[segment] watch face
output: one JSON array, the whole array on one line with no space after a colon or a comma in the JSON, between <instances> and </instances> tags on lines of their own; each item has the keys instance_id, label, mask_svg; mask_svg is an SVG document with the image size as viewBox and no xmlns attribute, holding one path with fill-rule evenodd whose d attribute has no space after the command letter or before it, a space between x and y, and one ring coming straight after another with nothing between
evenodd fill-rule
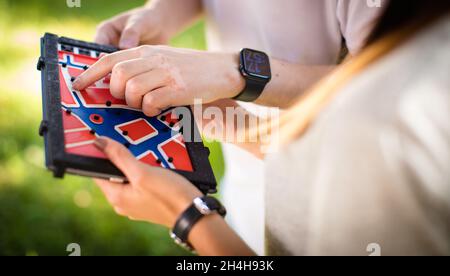
<instances>
[{"instance_id":1,"label":"watch face","mask_svg":"<svg viewBox=\"0 0 450 276\"><path fill-rule=\"evenodd\" d=\"M248 75L260 78L270 79L271 77L270 63L269 58L266 54L262 52L249 49L244 49L241 54L243 69Z\"/></svg>"}]
</instances>

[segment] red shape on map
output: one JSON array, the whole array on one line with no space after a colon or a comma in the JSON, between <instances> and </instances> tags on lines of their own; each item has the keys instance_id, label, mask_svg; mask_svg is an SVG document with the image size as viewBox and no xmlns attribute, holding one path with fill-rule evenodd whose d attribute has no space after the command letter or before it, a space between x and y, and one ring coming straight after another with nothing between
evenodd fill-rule
<instances>
[{"instance_id":1,"label":"red shape on map","mask_svg":"<svg viewBox=\"0 0 450 276\"><path fill-rule=\"evenodd\" d=\"M73 67L68 67L67 69L69 73L70 77L75 77L75 78L82 74L84 71L81 69Z\"/></svg>"},{"instance_id":2,"label":"red shape on map","mask_svg":"<svg viewBox=\"0 0 450 276\"><path fill-rule=\"evenodd\" d=\"M120 125L115 126L115 130L118 132L126 139L131 143L136 145L150 139L158 134L158 132L146 119L140 118Z\"/></svg>"},{"instance_id":3,"label":"red shape on map","mask_svg":"<svg viewBox=\"0 0 450 276\"><path fill-rule=\"evenodd\" d=\"M162 163L163 162L158 162L158 158L157 157L153 151L148 151L146 152L137 158L137 159L146 164L153 166L160 167L164 167Z\"/></svg>"},{"instance_id":4,"label":"red shape on map","mask_svg":"<svg viewBox=\"0 0 450 276\"><path fill-rule=\"evenodd\" d=\"M65 135L65 139L66 147L68 147L69 148L75 144L81 144L81 143L85 144L88 142L92 142L95 140L96 136L91 133L89 129L85 130L83 130L72 132L65 132L64 137Z\"/></svg>"},{"instance_id":5,"label":"red shape on map","mask_svg":"<svg viewBox=\"0 0 450 276\"><path fill-rule=\"evenodd\" d=\"M175 130L179 130L181 126L178 116L174 111L175 110L171 110L158 116L158 119L165 124L171 128Z\"/></svg>"},{"instance_id":6,"label":"red shape on map","mask_svg":"<svg viewBox=\"0 0 450 276\"><path fill-rule=\"evenodd\" d=\"M167 142L163 143L158 146L160 151L166 159L171 167L171 168L179 170L188 171L193 171L192 164L187 151L183 137L180 133L176 136L172 137L172 139Z\"/></svg>"},{"instance_id":7,"label":"red shape on map","mask_svg":"<svg viewBox=\"0 0 450 276\"><path fill-rule=\"evenodd\" d=\"M62 111L63 117L63 125L65 130L70 130L77 129L88 128L79 118L70 113L71 114L67 113L63 108L63 113Z\"/></svg>"},{"instance_id":8,"label":"red shape on map","mask_svg":"<svg viewBox=\"0 0 450 276\"><path fill-rule=\"evenodd\" d=\"M85 105L87 107L106 107L106 103L109 102L113 105L127 106L126 105L126 101L115 98L111 95L110 90L107 88L103 88L89 87L84 90L80 91L79 95L82 101Z\"/></svg>"},{"instance_id":9,"label":"red shape on map","mask_svg":"<svg viewBox=\"0 0 450 276\"><path fill-rule=\"evenodd\" d=\"M63 109L62 113L64 130L66 153L73 154L91 157L102 158L107 158L104 154L95 147L93 143L96 137L96 135L91 132L88 126L85 125L78 116L64 109Z\"/></svg>"},{"instance_id":10,"label":"red shape on map","mask_svg":"<svg viewBox=\"0 0 450 276\"><path fill-rule=\"evenodd\" d=\"M58 54L59 60L64 62L67 60L64 58L64 54L65 55L73 57L72 62L73 63L79 65L87 65L89 66L94 64L94 63L99 59L88 56L76 54L71 52L63 51L59 51Z\"/></svg>"},{"instance_id":11,"label":"red shape on map","mask_svg":"<svg viewBox=\"0 0 450 276\"><path fill-rule=\"evenodd\" d=\"M75 147L70 148L66 148L66 152L70 154L73 154L83 156L98 158L105 159L107 158L105 154L96 148L94 144L90 143L91 144L82 145Z\"/></svg>"},{"instance_id":12,"label":"red shape on map","mask_svg":"<svg viewBox=\"0 0 450 276\"><path fill-rule=\"evenodd\" d=\"M71 91L68 86L67 81L71 81L69 80L67 80L64 75L61 66L60 66L59 70L60 86L60 90L61 100L64 105L69 106L78 106L78 104L75 99Z\"/></svg>"}]
</instances>

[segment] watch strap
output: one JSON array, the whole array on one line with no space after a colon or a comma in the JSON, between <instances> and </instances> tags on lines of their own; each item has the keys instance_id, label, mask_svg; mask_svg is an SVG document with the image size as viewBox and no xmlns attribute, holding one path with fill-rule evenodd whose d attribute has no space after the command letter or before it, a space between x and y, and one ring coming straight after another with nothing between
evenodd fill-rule
<instances>
[{"instance_id":1,"label":"watch strap","mask_svg":"<svg viewBox=\"0 0 450 276\"><path fill-rule=\"evenodd\" d=\"M226 210L220 202L216 199L212 197L205 196L200 198L196 198L192 204L183 212L176 222L171 233L171 237L175 240L175 242L189 249L193 249L188 242L188 238L189 234L193 227L199 220L205 216L216 212L223 217L226 215Z\"/></svg>"},{"instance_id":2,"label":"watch strap","mask_svg":"<svg viewBox=\"0 0 450 276\"><path fill-rule=\"evenodd\" d=\"M250 78L245 78L246 84L244 90L240 94L233 98L235 100L247 102L254 102L262 93L266 85L267 84L260 81L257 81Z\"/></svg>"}]
</instances>

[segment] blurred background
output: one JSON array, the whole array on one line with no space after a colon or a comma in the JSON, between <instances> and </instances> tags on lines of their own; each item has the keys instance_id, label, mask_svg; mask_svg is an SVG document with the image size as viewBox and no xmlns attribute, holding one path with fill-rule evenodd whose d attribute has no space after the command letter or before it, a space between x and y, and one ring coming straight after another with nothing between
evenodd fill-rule
<instances>
[{"instance_id":1,"label":"blurred background","mask_svg":"<svg viewBox=\"0 0 450 276\"><path fill-rule=\"evenodd\" d=\"M130 221L115 214L105 200L98 189L89 179L69 176L62 180L55 179L44 167L43 139L38 136L38 127L42 117L40 72L36 71L36 64L40 51L40 38L45 32L49 32L74 38L91 41L94 35L96 25L103 20L128 9L142 5L145 0L108 0L82 1L82 8L68 8L65 0L0 0L0 255L69 255L65 248L71 243L78 243L81 247L81 255L184 255L189 254L173 243L168 234L168 230L157 226ZM200 22L174 39L171 44L175 46L201 49L205 49L204 24ZM219 144L206 144L212 151L211 160L216 177L219 181L223 175L224 165Z\"/></svg>"}]
</instances>

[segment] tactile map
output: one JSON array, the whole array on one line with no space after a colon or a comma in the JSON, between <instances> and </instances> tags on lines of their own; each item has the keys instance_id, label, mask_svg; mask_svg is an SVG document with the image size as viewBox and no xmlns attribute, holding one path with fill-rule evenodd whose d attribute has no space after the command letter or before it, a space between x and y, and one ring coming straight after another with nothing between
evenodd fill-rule
<instances>
[{"instance_id":1,"label":"tactile map","mask_svg":"<svg viewBox=\"0 0 450 276\"><path fill-rule=\"evenodd\" d=\"M95 138L99 136L105 136L113 139L123 144L141 161L149 165L185 171L193 171L192 164L183 138L181 121L182 117L177 115L176 109L167 110L160 115L152 118L146 116L139 110L133 109L127 106L125 101L114 98L110 93L109 89L110 75L104 78L82 91L72 90L72 81L98 60L99 52L60 44L58 48L60 87L66 152L71 154L99 158L107 158L94 145Z\"/></svg>"}]
</instances>

